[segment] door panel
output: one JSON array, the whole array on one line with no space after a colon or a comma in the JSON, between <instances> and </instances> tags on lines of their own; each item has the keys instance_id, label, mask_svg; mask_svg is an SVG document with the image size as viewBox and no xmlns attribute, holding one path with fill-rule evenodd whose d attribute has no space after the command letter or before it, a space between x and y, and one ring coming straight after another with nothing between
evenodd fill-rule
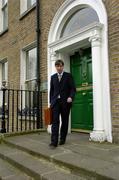
<instances>
[{"instance_id":1,"label":"door panel","mask_svg":"<svg viewBox=\"0 0 119 180\"><path fill-rule=\"evenodd\" d=\"M74 78L76 86L77 91L76 94L73 104L71 112L71 116L72 122L71 124L72 128L78 129L82 129L91 130L93 127L93 102L92 83L92 66L91 53L91 49L89 48L87 49L85 49L82 56L79 55L79 53L74 53L76 54L70 57L71 63L71 72Z\"/></svg>"}]
</instances>

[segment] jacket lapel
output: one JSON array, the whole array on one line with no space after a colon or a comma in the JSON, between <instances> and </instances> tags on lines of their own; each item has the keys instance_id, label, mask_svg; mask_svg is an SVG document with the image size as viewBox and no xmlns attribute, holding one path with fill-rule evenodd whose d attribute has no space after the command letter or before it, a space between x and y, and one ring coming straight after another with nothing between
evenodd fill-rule
<instances>
[{"instance_id":1,"label":"jacket lapel","mask_svg":"<svg viewBox=\"0 0 119 180\"><path fill-rule=\"evenodd\" d=\"M55 82L59 83L58 76L56 72L55 77Z\"/></svg>"}]
</instances>

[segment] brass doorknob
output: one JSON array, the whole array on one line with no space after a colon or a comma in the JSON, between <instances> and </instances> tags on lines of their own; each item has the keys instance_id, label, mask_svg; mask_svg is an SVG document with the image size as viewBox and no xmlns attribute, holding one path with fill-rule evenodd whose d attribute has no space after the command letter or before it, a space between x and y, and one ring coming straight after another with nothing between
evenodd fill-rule
<instances>
[{"instance_id":1,"label":"brass doorknob","mask_svg":"<svg viewBox=\"0 0 119 180\"><path fill-rule=\"evenodd\" d=\"M88 82L84 82L86 83L82 83L82 86L88 86Z\"/></svg>"}]
</instances>

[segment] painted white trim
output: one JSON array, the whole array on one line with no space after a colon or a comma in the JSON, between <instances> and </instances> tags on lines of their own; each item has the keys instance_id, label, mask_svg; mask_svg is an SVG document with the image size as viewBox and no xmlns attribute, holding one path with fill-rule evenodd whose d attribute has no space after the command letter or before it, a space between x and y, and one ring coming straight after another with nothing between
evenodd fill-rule
<instances>
[{"instance_id":1,"label":"painted white trim","mask_svg":"<svg viewBox=\"0 0 119 180\"><path fill-rule=\"evenodd\" d=\"M2 64L0 62L0 90L2 86ZM0 91L0 108L2 105L2 99L3 95L2 97L2 91Z\"/></svg>"},{"instance_id":2,"label":"painted white trim","mask_svg":"<svg viewBox=\"0 0 119 180\"><path fill-rule=\"evenodd\" d=\"M4 15L4 11L6 7L7 5L8 7L8 1L6 1L4 5L2 5L2 1L0 1L0 33L1 33L7 29L8 27L8 22L7 23L7 25L5 28L3 23L5 22L3 21L5 20L5 21L9 21L8 20L8 16L7 19L5 19L3 18L5 18ZM4 9L3 10L3 8L4 8ZM8 12L8 9L7 10Z\"/></svg>"},{"instance_id":3,"label":"painted white trim","mask_svg":"<svg viewBox=\"0 0 119 180\"><path fill-rule=\"evenodd\" d=\"M89 38L90 43L91 41L92 57L92 67L93 85L93 120L94 118L93 127L93 132L90 133L90 139L94 141L98 141L102 142L106 140L107 139L106 136L104 125L103 107L103 93L102 72L102 63L103 59L101 57L101 47L102 41L101 37L100 32L96 32L94 35Z\"/></svg>"},{"instance_id":4,"label":"painted white trim","mask_svg":"<svg viewBox=\"0 0 119 180\"><path fill-rule=\"evenodd\" d=\"M107 15L105 7L102 1L103 0L66 0L59 9L56 14L52 22L49 34L48 41L48 91L49 89L50 75L52 74L54 70L52 69L51 62L52 61L51 57L53 53L59 52L60 55L65 49L66 51L66 47L70 47L70 46L75 44L76 42L76 37L78 37L78 39L77 39L80 43L81 45L86 39L85 38L85 37L90 38L93 34L94 33L95 35L95 27L89 28L89 33L86 29L79 32L78 36L75 33L75 36L72 35L72 37L61 39L60 38L61 31L66 21L70 16L72 14L77 10L83 7L91 6L95 11L96 11L99 18L100 24L104 24L103 25L102 31L98 30L99 33L100 31L100 37L102 40L100 50L101 65L101 71L102 79L101 77L102 95L102 106L104 126L104 132L106 135L106 140L110 142L112 142L112 133L111 114L110 89L109 76L109 72L108 51L108 32ZM94 135L97 141L101 138L98 138L103 135L101 134L96 135L95 131L94 130ZM84 38L83 42L83 39L81 41L81 37ZM57 54L56 53L55 58L57 58ZM80 47L79 43L78 45ZM84 35L83 37L81 36Z\"/></svg>"},{"instance_id":5,"label":"painted white trim","mask_svg":"<svg viewBox=\"0 0 119 180\"><path fill-rule=\"evenodd\" d=\"M66 37L60 39L55 41L55 42L49 44L48 47L51 48L53 53L59 50L60 48L60 50L65 48L73 44L77 44L79 42L84 41L82 40L87 39L95 34L93 33L96 33L96 31L100 31L103 27L103 24L97 23L93 23L95 24L91 24L91 25L81 29L80 31L76 31L76 32L71 34L70 36Z\"/></svg>"},{"instance_id":6,"label":"painted white trim","mask_svg":"<svg viewBox=\"0 0 119 180\"><path fill-rule=\"evenodd\" d=\"M24 13L27 9L27 0L20 0L20 14Z\"/></svg>"},{"instance_id":7,"label":"painted white trim","mask_svg":"<svg viewBox=\"0 0 119 180\"><path fill-rule=\"evenodd\" d=\"M28 0L20 0L20 14L22 14L29 9L28 8L27 6L29 5L27 5L28 1L27 3ZM31 8L36 2L36 0L32 0L31 3Z\"/></svg>"},{"instance_id":8,"label":"painted white trim","mask_svg":"<svg viewBox=\"0 0 119 180\"><path fill-rule=\"evenodd\" d=\"M7 68L5 69L6 71L6 80L5 78L6 84L6 88L8 85L8 61L6 56L4 59L3 57L0 61L0 88L1 90L3 86L2 85L2 64L7 62ZM0 107L2 106L3 98L2 100L3 94L3 93L4 92L0 91Z\"/></svg>"},{"instance_id":9,"label":"painted white trim","mask_svg":"<svg viewBox=\"0 0 119 180\"><path fill-rule=\"evenodd\" d=\"M29 44L25 46L21 49L20 58L20 88L25 89L26 75L26 52L32 50L30 49L36 48L36 41L34 41Z\"/></svg>"},{"instance_id":10,"label":"painted white trim","mask_svg":"<svg viewBox=\"0 0 119 180\"><path fill-rule=\"evenodd\" d=\"M61 32L62 29L65 23L70 16L71 15L77 10L82 8L83 7L90 6L97 12L99 19L100 23L104 24L106 26L104 27L107 32L107 16L106 11L104 5L101 0L100 1L98 0L92 0L94 1L90 0L66 0L58 10L55 16L51 25L51 26L48 39L48 44L53 42L57 40L58 39L59 39Z\"/></svg>"},{"instance_id":11,"label":"painted white trim","mask_svg":"<svg viewBox=\"0 0 119 180\"><path fill-rule=\"evenodd\" d=\"M2 6L2 1L0 1L0 32L4 31L3 30L3 19Z\"/></svg>"},{"instance_id":12,"label":"painted white trim","mask_svg":"<svg viewBox=\"0 0 119 180\"><path fill-rule=\"evenodd\" d=\"M36 48L36 41L34 41L29 44L25 46L21 49L20 56L20 89L25 90L26 89L26 85L25 87L27 80L28 82L28 78L26 81L26 55L27 51L29 51L33 49L34 48ZM22 106L25 107L25 93L23 93L23 102Z\"/></svg>"}]
</instances>

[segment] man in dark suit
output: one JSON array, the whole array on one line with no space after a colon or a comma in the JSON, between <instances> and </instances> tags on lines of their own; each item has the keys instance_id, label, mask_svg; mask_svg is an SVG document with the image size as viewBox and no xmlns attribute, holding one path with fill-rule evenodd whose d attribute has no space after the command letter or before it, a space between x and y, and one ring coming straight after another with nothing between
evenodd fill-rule
<instances>
[{"instance_id":1,"label":"man in dark suit","mask_svg":"<svg viewBox=\"0 0 119 180\"><path fill-rule=\"evenodd\" d=\"M60 140L59 145L61 145L65 144L68 128L69 115L71 106L75 95L76 90L74 82L71 74L66 72L64 72L64 63L62 60L58 60L55 62L55 66L57 73L51 76L50 89L50 103L52 110L53 117L52 122L52 127L51 142L50 147L54 148L57 147L58 143L59 133L59 117L61 114L61 123L60 136Z\"/></svg>"}]
</instances>

